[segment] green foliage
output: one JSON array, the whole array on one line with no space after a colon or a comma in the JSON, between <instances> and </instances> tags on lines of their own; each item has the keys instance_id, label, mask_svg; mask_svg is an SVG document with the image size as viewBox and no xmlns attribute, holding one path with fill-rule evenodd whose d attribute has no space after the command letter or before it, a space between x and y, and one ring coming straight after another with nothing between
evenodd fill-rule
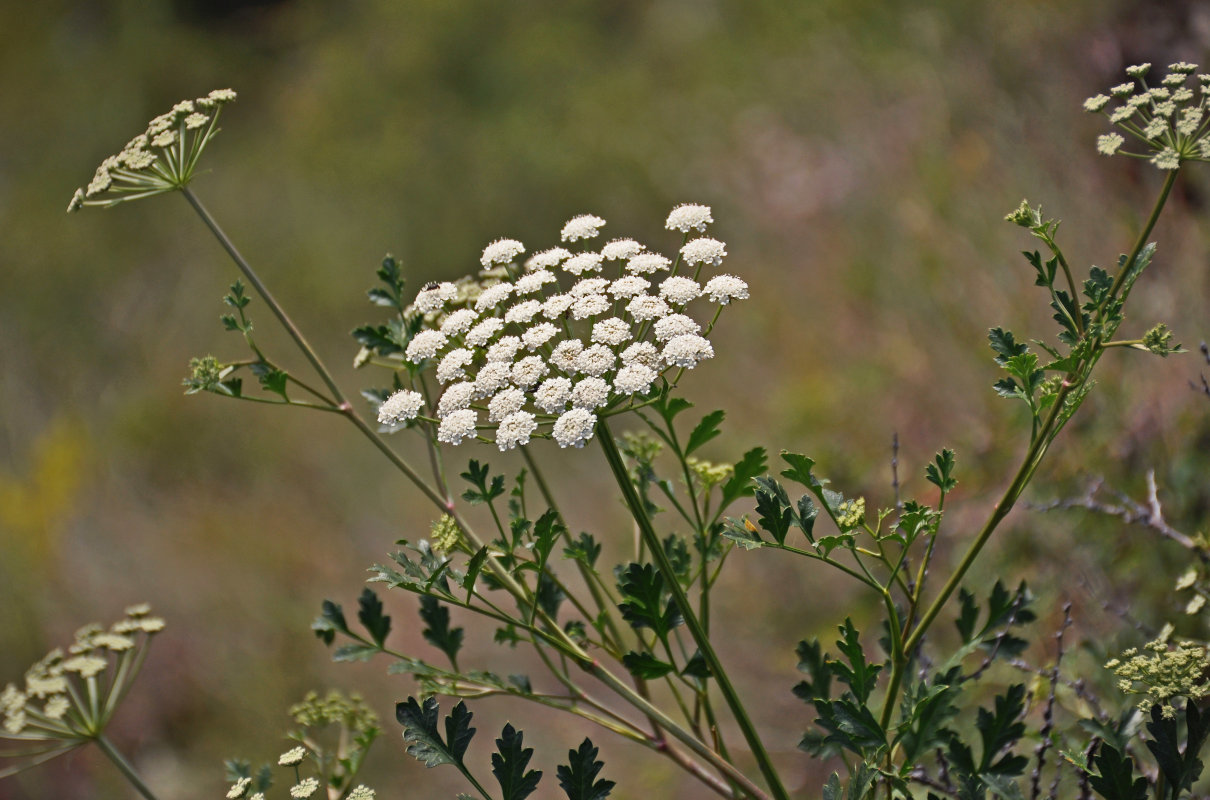
<instances>
[{"instance_id":1,"label":"green foliage","mask_svg":"<svg viewBox=\"0 0 1210 800\"><path fill-rule=\"evenodd\" d=\"M611 792L615 785L614 781L596 778L605 764L597 760L598 748L586 737L578 748L568 751L568 764L557 766L556 773L561 788L570 800L604 800Z\"/></svg>"},{"instance_id":2,"label":"green foliage","mask_svg":"<svg viewBox=\"0 0 1210 800\"><path fill-rule=\"evenodd\" d=\"M974 596L964 588L959 590L960 613L954 623L965 645L976 644L999 655L1008 656L1018 655L1027 647L1028 642L1007 632L1009 628L1034 621L1036 617L1030 606L1034 599L1023 580L1011 594L998 579L987 597L986 613L980 625L980 607Z\"/></svg>"},{"instance_id":3,"label":"green foliage","mask_svg":"<svg viewBox=\"0 0 1210 800\"><path fill-rule=\"evenodd\" d=\"M433 697L426 698L422 707L413 696L396 705L396 718L403 727L403 739L407 743L406 752L430 768L446 764L452 764L465 773L466 769L463 758L476 729L470 726L473 715L462 701L458 702L444 721L445 737L442 736L438 726L440 709L437 699Z\"/></svg>"},{"instance_id":4,"label":"green foliage","mask_svg":"<svg viewBox=\"0 0 1210 800\"><path fill-rule=\"evenodd\" d=\"M1003 694L995 698L992 710L979 708L975 724L981 744L980 756L976 760L972 748L955 733L949 737L948 754L952 770L960 779L960 797L976 800L985 796L986 790L995 784L995 793L1000 795L1006 792L1004 780L1021 775L1028 763L1028 758L1010 751L1025 733L1025 725L1021 718L1024 713L1025 688L1023 684L1014 684Z\"/></svg>"},{"instance_id":5,"label":"green foliage","mask_svg":"<svg viewBox=\"0 0 1210 800\"><path fill-rule=\"evenodd\" d=\"M462 646L465 631L460 627L450 628L450 610L431 595L424 595L420 597L419 616L426 626L422 632L424 639L443 652L456 668L457 662L457 654Z\"/></svg>"},{"instance_id":6,"label":"green foliage","mask_svg":"<svg viewBox=\"0 0 1210 800\"><path fill-rule=\"evenodd\" d=\"M501 787L502 800L523 800L535 791L542 775L542 771L526 769L533 754L533 748L523 748L523 734L513 728L510 724L506 724L503 729L501 735L495 742L498 751L491 756L492 772Z\"/></svg>"},{"instance_id":7,"label":"green foliage","mask_svg":"<svg viewBox=\"0 0 1210 800\"><path fill-rule=\"evenodd\" d=\"M619 576L618 587L623 599L618 607L624 619L636 629L650 628L661 641L666 641L669 632L675 627L683 623L680 609L670 597L663 574L652 564L631 563L624 568Z\"/></svg>"},{"instance_id":8,"label":"green foliage","mask_svg":"<svg viewBox=\"0 0 1210 800\"><path fill-rule=\"evenodd\" d=\"M470 460L467 471L459 475L472 486L462 494L463 499L473 505L489 503L504 493L505 476L501 475L490 476L490 469L488 464L480 464L477 460Z\"/></svg>"},{"instance_id":9,"label":"green foliage","mask_svg":"<svg viewBox=\"0 0 1210 800\"><path fill-rule=\"evenodd\" d=\"M1166 716L1162 707L1158 704L1151 706L1151 718L1145 726L1152 738L1146 741L1146 745L1154 757L1165 780L1166 790L1174 800L1184 791L1191 788L1203 771L1203 763L1199 756L1210 734L1210 714L1203 714L1191 699L1184 704L1185 742L1182 749L1179 735L1177 715Z\"/></svg>"},{"instance_id":10,"label":"green foliage","mask_svg":"<svg viewBox=\"0 0 1210 800\"><path fill-rule=\"evenodd\" d=\"M1148 796L1148 783L1145 777L1134 777L1134 765L1132 759L1118 750L1107 741L1102 741L1093 760L1098 773L1089 774L1089 784L1104 800L1146 800Z\"/></svg>"}]
</instances>

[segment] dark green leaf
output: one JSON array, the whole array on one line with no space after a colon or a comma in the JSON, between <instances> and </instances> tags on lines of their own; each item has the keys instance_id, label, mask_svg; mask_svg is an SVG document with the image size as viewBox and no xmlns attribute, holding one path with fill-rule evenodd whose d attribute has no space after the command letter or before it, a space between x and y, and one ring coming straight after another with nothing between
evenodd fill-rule
<instances>
[{"instance_id":1,"label":"dark green leaf","mask_svg":"<svg viewBox=\"0 0 1210 800\"><path fill-rule=\"evenodd\" d=\"M602 779L598 781L597 776L603 767L603 762L596 760L599 751L587 737L577 749L568 751L568 764L558 766L556 772L561 787L569 800L604 800L611 792L615 785L613 781Z\"/></svg>"},{"instance_id":2,"label":"dark green leaf","mask_svg":"<svg viewBox=\"0 0 1210 800\"><path fill-rule=\"evenodd\" d=\"M1026 344L1016 342L1013 334L999 327L990 329L988 337L990 345L996 354L995 361L1003 367L1009 358L1025 353L1028 349Z\"/></svg>"},{"instance_id":3,"label":"dark green leaf","mask_svg":"<svg viewBox=\"0 0 1210 800\"><path fill-rule=\"evenodd\" d=\"M564 553L566 557L580 562L590 569L594 567L595 563L601 552L601 545L597 543L592 535L586 532L581 532L577 540L571 541L565 546Z\"/></svg>"},{"instance_id":4,"label":"dark green leaf","mask_svg":"<svg viewBox=\"0 0 1210 800\"><path fill-rule=\"evenodd\" d=\"M895 742L902 747L904 756L903 763L914 764L925 753L942 746L949 739L949 733L945 727L946 722L957 714L958 709L953 703L959 692L952 682L938 682L930 686L922 681L908 688L901 701L900 715L902 720ZM956 681L959 677L958 670L954 670L948 677L949 681ZM947 676L937 676L938 681L945 680Z\"/></svg>"},{"instance_id":5,"label":"dark green leaf","mask_svg":"<svg viewBox=\"0 0 1210 800\"><path fill-rule=\"evenodd\" d=\"M996 773L1010 776L1020 774L1028 762L1024 756L1017 756L1010 753L995 761L996 757L1013 746L1025 732L1025 725L1021 720L1024 710L1025 684L1014 684L1002 695L995 697L993 711L981 708L977 712L976 727L979 731L983 746L982 756L978 770L979 774Z\"/></svg>"},{"instance_id":6,"label":"dark green leaf","mask_svg":"<svg viewBox=\"0 0 1210 800\"><path fill-rule=\"evenodd\" d=\"M815 491L822 488L823 483L812 474L812 470L815 464L814 460L804 455L782 451L781 458L791 466L781 472L782 476L799 483Z\"/></svg>"},{"instance_id":7,"label":"dark green leaf","mask_svg":"<svg viewBox=\"0 0 1210 800\"><path fill-rule=\"evenodd\" d=\"M697 678L704 680L713 676L706 661L700 650L696 650L685 666L681 671L681 676Z\"/></svg>"},{"instance_id":8,"label":"dark green leaf","mask_svg":"<svg viewBox=\"0 0 1210 800\"><path fill-rule=\"evenodd\" d=\"M784 488L775 480L769 477L756 477L757 487L755 491L756 507L761 527L779 544L783 544L791 526L793 510Z\"/></svg>"},{"instance_id":9,"label":"dark green leaf","mask_svg":"<svg viewBox=\"0 0 1210 800\"><path fill-rule=\"evenodd\" d=\"M746 550L756 549L763 545L763 541L760 537L758 529L746 517L741 520L727 518L723 531L723 536L733 541Z\"/></svg>"},{"instance_id":10,"label":"dark green leaf","mask_svg":"<svg viewBox=\"0 0 1210 800\"><path fill-rule=\"evenodd\" d=\"M754 490L752 480L763 473L767 467L767 458L765 448L757 447L746 452L740 460L734 466L732 475L723 485L721 490L722 498L719 509L723 510L740 497L752 494Z\"/></svg>"},{"instance_id":11,"label":"dark green leaf","mask_svg":"<svg viewBox=\"0 0 1210 800\"><path fill-rule=\"evenodd\" d=\"M684 449L684 455L688 456L712 439L720 435L719 426L725 417L725 412L721 410L715 410L704 417L692 431Z\"/></svg>"},{"instance_id":12,"label":"dark green leaf","mask_svg":"<svg viewBox=\"0 0 1210 800\"><path fill-rule=\"evenodd\" d=\"M484 544L468 562L462 585L467 592L467 603L469 603L473 594L476 579L480 573L489 553L488 547Z\"/></svg>"},{"instance_id":13,"label":"dark green leaf","mask_svg":"<svg viewBox=\"0 0 1210 800\"><path fill-rule=\"evenodd\" d=\"M651 628L662 641L670 630L683 622L680 611L672 599L664 599L668 593L662 575L653 565L632 563L624 568L619 579L619 589L624 599L619 608L624 619L637 629L645 627Z\"/></svg>"},{"instance_id":14,"label":"dark green leaf","mask_svg":"<svg viewBox=\"0 0 1210 800\"><path fill-rule=\"evenodd\" d=\"M937 454L933 463L926 466L926 474L927 480L940 488L943 494L950 492L957 485L957 480L952 477L955 464L954 451L947 448Z\"/></svg>"},{"instance_id":15,"label":"dark green leaf","mask_svg":"<svg viewBox=\"0 0 1210 800\"><path fill-rule=\"evenodd\" d=\"M1187 701L1185 706L1186 728L1186 743L1183 752L1180 746L1177 716L1164 717L1162 705L1157 703L1151 708L1151 720L1146 724L1146 728L1153 738L1144 742L1152 753L1167 783L1174 791L1174 797L1192 786L1203 770L1203 764L1198 756L1209 732L1207 722L1203 721L1196 705L1191 701Z\"/></svg>"},{"instance_id":16,"label":"dark green leaf","mask_svg":"<svg viewBox=\"0 0 1210 800\"><path fill-rule=\"evenodd\" d=\"M825 700L830 699L832 672L818 639L800 641L796 648L798 659L797 670L809 677L796 684L792 691L800 699L810 704L819 699Z\"/></svg>"},{"instance_id":17,"label":"dark green leaf","mask_svg":"<svg viewBox=\"0 0 1210 800\"><path fill-rule=\"evenodd\" d=\"M674 671L675 665L663 661L648 652L639 652L633 651L623 655L623 664L632 675L645 680L652 680L660 678Z\"/></svg>"},{"instance_id":18,"label":"dark green leaf","mask_svg":"<svg viewBox=\"0 0 1210 800\"><path fill-rule=\"evenodd\" d=\"M431 595L423 595L420 599L420 607L419 614L422 620L427 626L422 632L424 639L439 649L456 665L456 656L462 645L464 632L461 627L450 628L450 610Z\"/></svg>"},{"instance_id":19,"label":"dark green leaf","mask_svg":"<svg viewBox=\"0 0 1210 800\"><path fill-rule=\"evenodd\" d=\"M859 705L846 696L834 701L817 700L813 703L820 716L815 722L828 731L830 735L823 741L837 744L862 756L871 756L885 745L885 735L871 711L864 705Z\"/></svg>"},{"instance_id":20,"label":"dark green leaf","mask_svg":"<svg viewBox=\"0 0 1210 800\"><path fill-rule=\"evenodd\" d=\"M565 598L565 594L559 584L546 572L539 573L535 595L538 605L551 620L556 620L559 608Z\"/></svg>"},{"instance_id":21,"label":"dark green leaf","mask_svg":"<svg viewBox=\"0 0 1210 800\"><path fill-rule=\"evenodd\" d=\"M395 341L393 332L388 325L364 325L353 330L352 335L354 339L364 346L375 351L382 356L404 352L404 348Z\"/></svg>"},{"instance_id":22,"label":"dark green leaf","mask_svg":"<svg viewBox=\"0 0 1210 800\"><path fill-rule=\"evenodd\" d=\"M311 628L320 639L327 645L331 645L337 632L348 634L348 627L340 605L325 599L321 606L321 614L312 624Z\"/></svg>"},{"instance_id":23,"label":"dark green leaf","mask_svg":"<svg viewBox=\"0 0 1210 800\"><path fill-rule=\"evenodd\" d=\"M1133 761L1108 743L1103 741L1093 761L1098 774L1089 773L1089 782L1092 788L1106 800L1148 800L1148 783L1145 777L1133 778Z\"/></svg>"},{"instance_id":24,"label":"dark green leaf","mask_svg":"<svg viewBox=\"0 0 1210 800\"><path fill-rule=\"evenodd\" d=\"M504 493L505 478L502 474L491 477L489 486L489 465L485 464L481 465L477 460L471 460L468 465L468 470L459 476L471 484L472 488L465 491L461 497L473 505L490 502Z\"/></svg>"},{"instance_id":25,"label":"dark green leaf","mask_svg":"<svg viewBox=\"0 0 1210 800\"><path fill-rule=\"evenodd\" d=\"M526 769L533 754L533 748L523 748L523 733L514 729L510 724L506 724L496 742L497 752L491 755L492 772L501 787L503 800L523 800L535 791L542 775L541 771Z\"/></svg>"},{"instance_id":26,"label":"dark green leaf","mask_svg":"<svg viewBox=\"0 0 1210 800\"><path fill-rule=\"evenodd\" d=\"M560 520L557 512L549 508L537 521L534 525L534 532L535 552L539 564L544 565L556 541L565 533L566 529Z\"/></svg>"},{"instance_id":27,"label":"dark green leaf","mask_svg":"<svg viewBox=\"0 0 1210 800\"><path fill-rule=\"evenodd\" d=\"M439 706L436 697L427 697L422 708L413 696L396 705L396 719L404 727L403 736L408 746L406 751L430 768L444 764L453 764L464 770L462 758L476 730L470 726L472 714L461 700L445 720L446 739L442 738L438 728Z\"/></svg>"},{"instance_id":28,"label":"dark green leaf","mask_svg":"<svg viewBox=\"0 0 1210 800\"><path fill-rule=\"evenodd\" d=\"M365 588L359 599L358 619L370 634L372 639L379 647L383 646L391 627L391 618L383 613L383 605L376 593L369 588Z\"/></svg>"},{"instance_id":29,"label":"dark green leaf","mask_svg":"<svg viewBox=\"0 0 1210 800\"><path fill-rule=\"evenodd\" d=\"M852 624L848 617L840 628L841 638L835 644L848 660L848 665L838 661L830 661L829 665L838 680L849 685L854 696L859 703L865 704L877 681L877 675L882 669L882 665L868 664L859 640L859 632Z\"/></svg>"}]
</instances>

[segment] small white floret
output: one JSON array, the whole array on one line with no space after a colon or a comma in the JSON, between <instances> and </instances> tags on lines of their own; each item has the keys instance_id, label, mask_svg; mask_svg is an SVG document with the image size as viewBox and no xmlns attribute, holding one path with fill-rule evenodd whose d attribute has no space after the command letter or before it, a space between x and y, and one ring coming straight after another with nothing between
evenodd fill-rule
<instances>
[{"instance_id":1,"label":"small white floret","mask_svg":"<svg viewBox=\"0 0 1210 800\"><path fill-rule=\"evenodd\" d=\"M552 435L560 446L564 448L572 446L580 448L592 437L597 420L596 415L583 408L574 408L561 415L555 423L552 429Z\"/></svg>"},{"instance_id":2,"label":"small white floret","mask_svg":"<svg viewBox=\"0 0 1210 800\"><path fill-rule=\"evenodd\" d=\"M447 344L448 338L444 333L437 330L422 330L409 343L405 352L405 357L412 363L418 364L424 360L434 357Z\"/></svg>"},{"instance_id":3,"label":"small white floret","mask_svg":"<svg viewBox=\"0 0 1210 800\"><path fill-rule=\"evenodd\" d=\"M683 233L687 233L691 230L704 231L707 225L713 222L712 211L709 206L694 204L683 204L673 209L666 221L666 229L671 230L677 230Z\"/></svg>"},{"instance_id":4,"label":"small white floret","mask_svg":"<svg viewBox=\"0 0 1210 800\"><path fill-rule=\"evenodd\" d=\"M506 451L518 446L523 446L529 443L531 435L537 426L534 415L524 411L518 411L507 416L501 420L496 432L496 441L498 448L502 451Z\"/></svg>"},{"instance_id":5,"label":"small white floret","mask_svg":"<svg viewBox=\"0 0 1210 800\"><path fill-rule=\"evenodd\" d=\"M418 392L404 389L394 393L378 407L378 420L382 425L395 426L416 418L424 404L424 397Z\"/></svg>"},{"instance_id":6,"label":"small white floret","mask_svg":"<svg viewBox=\"0 0 1210 800\"><path fill-rule=\"evenodd\" d=\"M513 262L517 256L525 251L524 245L516 240L504 238L495 241L488 245L484 250L481 257L481 263L483 267L488 268L496 264L507 264Z\"/></svg>"},{"instance_id":7,"label":"small white floret","mask_svg":"<svg viewBox=\"0 0 1210 800\"><path fill-rule=\"evenodd\" d=\"M632 239L615 239L606 244L601 251L602 256L607 260L620 260L629 259L637 255L644 250L644 246L638 242Z\"/></svg>"},{"instance_id":8,"label":"small white floret","mask_svg":"<svg viewBox=\"0 0 1210 800\"><path fill-rule=\"evenodd\" d=\"M743 300L749 298L748 287L745 281L733 275L723 274L716 276L707 282L704 288L704 292L712 302L722 305L726 305L732 300Z\"/></svg>"},{"instance_id":9,"label":"small white floret","mask_svg":"<svg viewBox=\"0 0 1210 800\"><path fill-rule=\"evenodd\" d=\"M567 222L561 230L561 239L566 242L571 242L583 239L595 238L599 234L600 228L607 224L605 220L597 216L589 214L583 214L575 217Z\"/></svg>"},{"instance_id":10,"label":"small white floret","mask_svg":"<svg viewBox=\"0 0 1210 800\"><path fill-rule=\"evenodd\" d=\"M682 256L688 265L707 264L713 266L719 266L727 255L724 243L713 238L703 237L688 241L681 249Z\"/></svg>"},{"instance_id":11,"label":"small white floret","mask_svg":"<svg viewBox=\"0 0 1210 800\"><path fill-rule=\"evenodd\" d=\"M478 414L474 409L462 409L451 412L443 418L439 427L437 437L438 441L455 445L460 444L464 437L474 436L476 427Z\"/></svg>"}]
</instances>

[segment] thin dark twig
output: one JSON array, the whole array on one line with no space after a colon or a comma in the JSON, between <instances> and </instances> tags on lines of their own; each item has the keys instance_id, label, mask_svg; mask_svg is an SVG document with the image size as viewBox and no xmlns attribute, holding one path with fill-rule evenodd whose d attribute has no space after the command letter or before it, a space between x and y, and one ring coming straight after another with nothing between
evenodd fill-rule
<instances>
[{"instance_id":1,"label":"thin dark twig","mask_svg":"<svg viewBox=\"0 0 1210 800\"><path fill-rule=\"evenodd\" d=\"M1045 511L1060 509L1080 508L1102 514L1119 518L1128 524L1136 524L1151 528L1167 538L1194 552L1204 561L1210 561L1210 555L1189 536L1171 527L1164 519L1153 469L1146 472L1147 490L1146 502L1139 502L1121 492L1112 491L1120 504L1107 503L1097 497L1103 486L1103 479L1098 477L1091 480L1084 494L1078 497L1060 499L1047 504L1031 506L1034 510Z\"/></svg>"},{"instance_id":2,"label":"thin dark twig","mask_svg":"<svg viewBox=\"0 0 1210 800\"><path fill-rule=\"evenodd\" d=\"M1077 768L1079 794L1078 795L1078 800L1091 800L1092 796L1092 792L1090 784L1090 776L1087 770ZM1094 736L1085 751L1084 756L1084 760L1085 764L1091 762L1093 755L1101 741L1099 737Z\"/></svg>"},{"instance_id":3,"label":"thin dark twig","mask_svg":"<svg viewBox=\"0 0 1210 800\"><path fill-rule=\"evenodd\" d=\"M939 779L948 790L952 792L954 791L953 783L950 777L948 761L942 748L937 748L936 755L939 766Z\"/></svg>"},{"instance_id":4,"label":"thin dark twig","mask_svg":"<svg viewBox=\"0 0 1210 800\"><path fill-rule=\"evenodd\" d=\"M958 796L956 790L951 786L938 780L929 777L922 767L914 770L908 776L912 781L936 790L947 796L954 797Z\"/></svg>"},{"instance_id":5,"label":"thin dark twig","mask_svg":"<svg viewBox=\"0 0 1210 800\"><path fill-rule=\"evenodd\" d=\"M1200 391L1208 397L1210 397L1210 384L1205 375L1199 374L1200 383L1200 387L1196 384L1190 381L1191 388L1195 391ZM1199 348L1207 364L1210 364L1210 348L1204 340Z\"/></svg>"},{"instance_id":6,"label":"thin dark twig","mask_svg":"<svg viewBox=\"0 0 1210 800\"><path fill-rule=\"evenodd\" d=\"M1046 753L1052 744L1050 735L1054 727L1054 708L1061 664L1064 654L1064 634L1072 622L1070 611L1072 607L1071 601L1063 605L1064 618L1060 629L1054 634L1057 644L1057 650L1055 662L1049 673L1049 689L1043 713L1043 724L1039 732L1040 741L1035 751L1036 763L1031 775L1031 800L1037 800L1040 794L1041 777L1045 764ZM1052 800L1057 796L1058 785L1062 772L1056 768L1049 795Z\"/></svg>"},{"instance_id":7,"label":"thin dark twig","mask_svg":"<svg viewBox=\"0 0 1210 800\"><path fill-rule=\"evenodd\" d=\"M892 482L892 486L896 510L901 510L902 506L900 498L900 485L898 471L899 437L895 431L892 438L892 456L891 460Z\"/></svg>"}]
</instances>

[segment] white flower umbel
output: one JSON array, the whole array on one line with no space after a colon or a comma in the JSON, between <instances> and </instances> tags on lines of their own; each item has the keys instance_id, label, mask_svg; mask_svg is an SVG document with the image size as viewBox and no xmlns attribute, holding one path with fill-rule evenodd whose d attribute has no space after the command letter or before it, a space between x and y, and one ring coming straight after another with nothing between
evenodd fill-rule
<instances>
[{"instance_id":1,"label":"white flower umbel","mask_svg":"<svg viewBox=\"0 0 1210 800\"><path fill-rule=\"evenodd\" d=\"M24 743L23 748L10 753L0 749L0 775L17 772L99 738L136 677L145 657L150 638L164 628L164 620L150 615L150 607L141 604L127 609L126 616L106 629L98 625L88 625L77 631L73 643L65 649L54 649L26 671L23 684L9 683L0 691L0 740L14 740Z\"/></svg>"},{"instance_id":2,"label":"white flower umbel","mask_svg":"<svg viewBox=\"0 0 1210 800\"><path fill-rule=\"evenodd\" d=\"M561 232L561 239L566 242L573 242L579 240L593 238L599 235L600 228L607 224L605 220L597 216L589 214L585 214L574 217L565 224Z\"/></svg>"},{"instance_id":3,"label":"white flower umbel","mask_svg":"<svg viewBox=\"0 0 1210 800\"><path fill-rule=\"evenodd\" d=\"M512 239L499 239L487 246L484 250L481 257L481 263L483 267L487 268L497 264L507 264L513 262L517 256L525 251L524 245L520 242Z\"/></svg>"},{"instance_id":4,"label":"white flower umbel","mask_svg":"<svg viewBox=\"0 0 1210 800\"><path fill-rule=\"evenodd\" d=\"M1145 159L1161 170L1177 170L1184 161L1207 161L1210 141L1208 126L1204 122L1209 102L1205 89L1210 76L1198 74L1194 85L1201 84L1202 92L1195 94L1188 84L1198 66L1179 62L1169 65L1167 75L1159 81L1159 86L1148 87L1145 78L1152 65L1142 64L1127 68L1126 73L1135 80L1112 87L1107 94L1095 95L1084 102L1084 110L1105 115L1120 132L1099 135L1096 140L1096 152L1108 156L1118 154Z\"/></svg>"},{"instance_id":5,"label":"white flower umbel","mask_svg":"<svg viewBox=\"0 0 1210 800\"><path fill-rule=\"evenodd\" d=\"M378 407L378 420L381 424L389 426L397 426L416 418L424 404L424 398L420 393L409 390L400 390L393 394Z\"/></svg>"},{"instance_id":6,"label":"white flower umbel","mask_svg":"<svg viewBox=\"0 0 1210 800\"><path fill-rule=\"evenodd\" d=\"M117 154L106 158L97 169L93 178L87 186L76 191L69 204L68 211L74 212L85 206L109 207L125 201L134 200L184 188L195 174L200 157L210 141L219 131L217 124L222 108L236 98L235 92L229 89L214 90L204 97L178 103L170 111L151 120L145 132L134 138Z\"/></svg>"},{"instance_id":7,"label":"white flower umbel","mask_svg":"<svg viewBox=\"0 0 1210 800\"><path fill-rule=\"evenodd\" d=\"M704 232L708 224L713 223L712 211L709 206L693 204L683 204L673 209L666 221L665 227L669 230L676 230L687 234L691 229L700 232Z\"/></svg>"},{"instance_id":8,"label":"white flower umbel","mask_svg":"<svg viewBox=\"0 0 1210 800\"><path fill-rule=\"evenodd\" d=\"M676 262L633 239L615 239L596 251L573 252L561 247L540 251L519 267L517 260L526 247L516 240L497 240L484 248L479 276L424 287L412 307L421 314L420 327L404 345L404 358L422 370L435 369L437 381L445 387L436 399L437 440L454 445L468 438L492 438L502 451L525 445L533 438L553 438L561 447L579 447L592 438L597 420L648 403L655 388L714 355L709 337L721 307L749 297L748 285L737 276L708 274L727 256L724 242L702 236L684 242ZM714 220L707 206L685 205L673 210L664 225L687 235L704 231ZM569 221L560 234L566 243L597 237L605 220L586 214ZM389 419L411 420L424 406L409 395L409 404L395 412L384 403Z\"/></svg>"}]
</instances>

